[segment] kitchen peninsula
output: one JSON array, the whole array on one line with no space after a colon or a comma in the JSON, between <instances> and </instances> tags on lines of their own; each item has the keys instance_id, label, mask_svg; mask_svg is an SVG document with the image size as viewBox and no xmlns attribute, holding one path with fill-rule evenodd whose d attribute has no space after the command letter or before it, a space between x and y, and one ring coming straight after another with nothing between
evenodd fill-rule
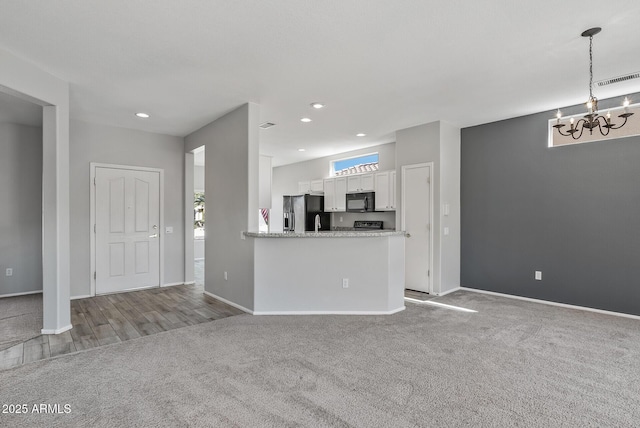
<instances>
[{"instance_id":1,"label":"kitchen peninsula","mask_svg":"<svg viewBox=\"0 0 640 428\"><path fill-rule=\"evenodd\" d=\"M391 314L404 309L404 248L405 232L382 230L378 231L332 231L293 233L261 233L245 232L245 236L254 240L254 314Z\"/></svg>"}]
</instances>

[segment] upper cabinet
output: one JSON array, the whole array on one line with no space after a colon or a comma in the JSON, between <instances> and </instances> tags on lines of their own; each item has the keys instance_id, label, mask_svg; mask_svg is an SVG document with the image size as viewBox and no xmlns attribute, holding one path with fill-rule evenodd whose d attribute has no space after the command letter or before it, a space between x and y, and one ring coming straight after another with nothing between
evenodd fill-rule
<instances>
[{"instance_id":1,"label":"upper cabinet","mask_svg":"<svg viewBox=\"0 0 640 428\"><path fill-rule=\"evenodd\" d=\"M374 175L375 174L371 173L357 175L347 176L347 192L353 192L374 191L375 187L374 180Z\"/></svg>"},{"instance_id":2,"label":"upper cabinet","mask_svg":"<svg viewBox=\"0 0 640 428\"><path fill-rule=\"evenodd\" d=\"M380 172L375 174L375 211L392 211L396 209L396 170Z\"/></svg>"},{"instance_id":3,"label":"upper cabinet","mask_svg":"<svg viewBox=\"0 0 640 428\"><path fill-rule=\"evenodd\" d=\"M302 194L313 193L322 193L324 190L323 182L322 178L317 180L305 181L298 182L298 193Z\"/></svg>"},{"instance_id":4,"label":"upper cabinet","mask_svg":"<svg viewBox=\"0 0 640 428\"><path fill-rule=\"evenodd\" d=\"M347 181L346 177L337 177L323 180L324 196L324 212L346 212L346 199Z\"/></svg>"}]
</instances>

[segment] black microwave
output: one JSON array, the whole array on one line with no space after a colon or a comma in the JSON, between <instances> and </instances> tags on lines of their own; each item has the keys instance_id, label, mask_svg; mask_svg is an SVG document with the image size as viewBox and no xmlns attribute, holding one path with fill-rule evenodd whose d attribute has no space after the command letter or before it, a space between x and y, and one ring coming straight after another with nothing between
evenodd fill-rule
<instances>
[{"instance_id":1,"label":"black microwave","mask_svg":"<svg viewBox=\"0 0 640 428\"><path fill-rule=\"evenodd\" d=\"M375 192L360 192L356 193L346 193L346 212L371 212L375 210Z\"/></svg>"}]
</instances>

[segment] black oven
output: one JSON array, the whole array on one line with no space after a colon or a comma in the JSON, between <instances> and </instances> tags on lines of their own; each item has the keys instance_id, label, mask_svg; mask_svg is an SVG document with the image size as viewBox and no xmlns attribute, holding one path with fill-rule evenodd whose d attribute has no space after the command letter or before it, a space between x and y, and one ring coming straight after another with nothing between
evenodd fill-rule
<instances>
[{"instance_id":1,"label":"black oven","mask_svg":"<svg viewBox=\"0 0 640 428\"><path fill-rule=\"evenodd\" d=\"M375 210L375 192L361 192L357 193L346 193L346 212L371 212Z\"/></svg>"}]
</instances>

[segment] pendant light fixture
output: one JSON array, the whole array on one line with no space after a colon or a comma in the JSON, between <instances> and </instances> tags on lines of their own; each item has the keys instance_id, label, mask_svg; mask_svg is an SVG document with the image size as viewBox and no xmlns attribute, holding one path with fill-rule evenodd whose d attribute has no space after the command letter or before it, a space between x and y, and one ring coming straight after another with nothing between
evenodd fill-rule
<instances>
[{"instance_id":1,"label":"pendant light fixture","mask_svg":"<svg viewBox=\"0 0 640 428\"><path fill-rule=\"evenodd\" d=\"M562 115L559 108L556 115L557 122L553 127L557 129L560 135L565 136L570 136L576 140L581 137L585 129L588 129L591 135L596 129L603 136L608 135L611 129L620 129L626 124L628 119L633 113L628 111L629 101L626 96L623 103L624 112L616 117L624 121L620 125L612 122L611 112L609 112L604 116L598 114L598 100L593 94L593 56L592 52L593 40L593 36L597 34L601 31L601 27L595 27L584 31L581 35L583 37L589 37L589 97L586 103L587 110L587 114L576 122L573 117L570 120L570 128L564 133L562 128L567 125L560 123Z\"/></svg>"}]
</instances>

